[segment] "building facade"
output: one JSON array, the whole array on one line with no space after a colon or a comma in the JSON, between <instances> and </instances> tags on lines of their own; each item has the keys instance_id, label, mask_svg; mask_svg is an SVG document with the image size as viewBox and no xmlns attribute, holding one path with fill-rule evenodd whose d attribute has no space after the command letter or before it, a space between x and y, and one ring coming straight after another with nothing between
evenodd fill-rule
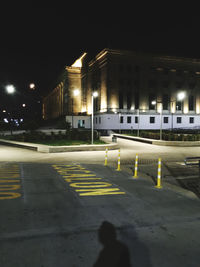
<instances>
[{"instance_id":1,"label":"building facade","mask_svg":"<svg viewBox=\"0 0 200 267\"><path fill-rule=\"evenodd\" d=\"M194 59L160 56L118 50L104 49L93 59L89 61L86 52L71 66L65 68L67 80L62 84L61 97L53 93L47 96L43 106L45 111L52 110L46 107L48 102L50 106L57 101L61 103L58 106L63 109L56 108L54 114L59 116L60 112L64 115L91 115L92 111L92 93L97 91L98 95L94 100L94 124L95 128L100 130L141 129L158 129L162 126L163 129L185 128L191 128L200 127L200 60ZM47 100L52 97L56 97L56 101Z\"/></svg>"}]
</instances>

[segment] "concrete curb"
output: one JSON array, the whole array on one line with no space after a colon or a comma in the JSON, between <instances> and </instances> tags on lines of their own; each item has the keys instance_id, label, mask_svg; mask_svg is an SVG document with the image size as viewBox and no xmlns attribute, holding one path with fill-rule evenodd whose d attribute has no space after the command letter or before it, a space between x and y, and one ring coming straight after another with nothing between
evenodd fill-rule
<instances>
[{"instance_id":1,"label":"concrete curb","mask_svg":"<svg viewBox=\"0 0 200 267\"><path fill-rule=\"evenodd\" d=\"M38 144L29 143L25 142L10 141L8 140L0 139L0 144L5 145L11 146L28 149L33 150L38 152L49 153L69 152L82 151L105 151L106 147L110 150L114 150L119 148L119 145L115 143L111 143L100 145L87 145L67 146L50 146Z\"/></svg>"},{"instance_id":2,"label":"concrete curb","mask_svg":"<svg viewBox=\"0 0 200 267\"><path fill-rule=\"evenodd\" d=\"M129 140L141 142L151 144L163 146L180 146L185 147L200 146L200 141L169 141L157 140L145 138L129 136L124 135L120 134L113 134L115 137Z\"/></svg>"}]
</instances>

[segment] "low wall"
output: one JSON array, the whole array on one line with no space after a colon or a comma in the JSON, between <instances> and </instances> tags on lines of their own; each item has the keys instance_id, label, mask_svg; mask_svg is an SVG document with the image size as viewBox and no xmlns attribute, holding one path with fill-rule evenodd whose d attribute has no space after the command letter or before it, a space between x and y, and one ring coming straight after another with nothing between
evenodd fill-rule
<instances>
[{"instance_id":1,"label":"low wall","mask_svg":"<svg viewBox=\"0 0 200 267\"><path fill-rule=\"evenodd\" d=\"M196 146L200 146L200 141L173 141L157 140L145 138L130 136L119 134L113 134L115 137L129 140L141 142L151 144L165 146L178 146L187 147Z\"/></svg>"},{"instance_id":2,"label":"low wall","mask_svg":"<svg viewBox=\"0 0 200 267\"><path fill-rule=\"evenodd\" d=\"M106 147L110 150L118 149L119 147L117 143L111 143L99 145L86 145L66 146L50 146L37 144L22 142L12 141L1 139L0 140L0 144L5 145L11 146L28 149L38 151L38 152L49 153L69 152L82 151L105 151Z\"/></svg>"}]
</instances>

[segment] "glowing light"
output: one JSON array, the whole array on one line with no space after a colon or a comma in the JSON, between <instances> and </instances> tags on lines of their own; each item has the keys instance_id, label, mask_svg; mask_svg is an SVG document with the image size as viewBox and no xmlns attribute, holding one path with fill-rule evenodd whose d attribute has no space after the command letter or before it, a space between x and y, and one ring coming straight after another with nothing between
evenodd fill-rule
<instances>
[{"instance_id":1,"label":"glowing light","mask_svg":"<svg viewBox=\"0 0 200 267\"><path fill-rule=\"evenodd\" d=\"M78 89L75 89L73 92L74 96L78 96L80 92Z\"/></svg>"},{"instance_id":2,"label":"glowing light","mask_svg":"<svg viewBox=\"0 0 200 267\"><path fill-rule=\"evenodd\" d=\"M13 94L15 91L15 87L12 85L7 85L6 88L7 93L9 94Z\"/></svg>"},{"instance_id":3,"label":"glowing light","mask_svg":"<svg viewBox=\"0 0 200 267\"><path fill-rule=\"evenodd\" d=\"M4 122L7 123L9 123L7 118L4 118Z\"/></svg>"},{"instance_id":4,"label":"glowing light","mask_svg":"<svg viewBox=\"0 0 200 267\"><path fill-rule=\"evenodd\" d=\"M93 94L93 97L97 97L98 96L98 92L93 92L92 96Z\"/></svg>"},{"instance_id":5,"label":"glowing light","mask_svg":"<svg viewBox=\"0 0 200 267\"><path fill-rule=\"evenodd\" d=\"M156 105L156 101L155 100L151 102L152 105Z\"/></svg>"},{"instance_id":6,"label":"glowing light","mask_svg":"<svg viewBox=\"0 0 200 267\"><path fill-rule=\"evenodd\" d=\"M26 104L22 104L22 107L26 107Z\"/></svg>"},{"instance_id":7,"label":"glowing light","mask_svg":"<svg viewBox=\"0 0 200 267\"><path fill-rule=\"evenodd\" d=\"M35 84L33 83L32 82L29 86L31 90L35 90Z\"/></svg>"},{"instance_id":8,"label":"glowing light","mask_svg":"<svg viewBox=\"0 0 200 267\"><path fill-rule=\"evenodd\" d=\"M180 92L179 94L178 92L177 98L180 102L181 101L185 98L185 92Z\"/></svg>"},{"instance_id":9,"label":"glowing light","mask_svg":"<svg viewBox=\"0 0 200 267\"><path fill-rule=\"evenodd\" d=\"M84 57L85 57L87 53L84 53L81 57L76 60L76 61L70 66L75 67L81 68L82 66L82 61Z\"/></svg>"},{"instance_id":10,"label":"glowing light","mask_svg":"<svg viewBox=\"0 0 200 267\"><path fill-rule=\"evenodd\" d=\"M189 111L188 106L185 105L184 108L184 114L187 114Z\"/></svg>"},{"instance_id":11,"label":"glowing light","mask_svg":"<svg viewBox=\"0 0 200 267\"><path fill-rule=\"evenodd\" d=\"M6 110L3 110L3 113L6 113Z\"/></svg>"}]
</instances>

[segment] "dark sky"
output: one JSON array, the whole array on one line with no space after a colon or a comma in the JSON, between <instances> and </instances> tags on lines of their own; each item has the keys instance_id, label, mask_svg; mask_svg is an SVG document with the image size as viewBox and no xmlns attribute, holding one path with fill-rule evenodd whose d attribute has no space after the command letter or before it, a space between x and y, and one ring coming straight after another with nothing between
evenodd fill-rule
<instances>
[{"instance_id":1,"label":"dark sky","mask_svg":"<svg viewBox=\"0 0 200 267\"><path fill-rule=\"evenodd\" d=\"M93 56L105 47L149 52L189 57L200 58L200 19L197 6L190 4L187 0L187 5L180 1L178 6L174 1L161 1L157 3L152 1L128 1L116 1L111 6L111 2L93 1L94 5L90 5L83 1L74 1L72 6L69 1L62 2L54 1L54 3L47 1L39 1L43 4L27 0L22 5L21 1L12 1L21 3L13 3L8 1L0 9L0 34L1 38L0 47L0 88L3 92L5 84L10 83L14 84L20 91L28 90L28 84L33 81L36 85L39 93L40 91L43 95L51 89L59 74L65 65L70 65L85 51Z\"/></svg>"}]
</instances>

